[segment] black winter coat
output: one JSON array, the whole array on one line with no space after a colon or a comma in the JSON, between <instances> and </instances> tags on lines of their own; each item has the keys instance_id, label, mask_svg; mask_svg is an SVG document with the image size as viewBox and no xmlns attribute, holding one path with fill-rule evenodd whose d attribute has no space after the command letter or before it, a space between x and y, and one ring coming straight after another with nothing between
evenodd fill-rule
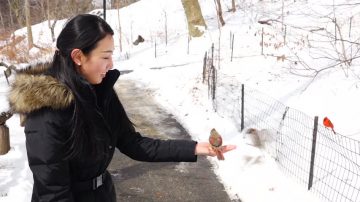
<instances>
[{"instance_id":1,"label":"black winter coat","mask_svg":"<svg viewBox=\"0 0 360 202\"><path fill-rule=\"evenodd\" d=\"M29 165L34 179L32 201L93 202L115 202L116 198L114 186L110 175L106 170L112 158L115 148L133 159L141 161L159 162L172 161L177 162L182 161L193 162L198 159L194 153L196 142L184 140L158 140L141 136L127 120L125 111L116 94L113 87L120 74L117 70L109 71L101 84L94 86L96 93L99 107L102 114L102 119L96 121L95 132L103 138L98 143L105 152L97 156L84 156L75 159L65 160L65 144L70 135L71 128L66 125L73 115L73 96L65 86L52 77L33 70L18 74L12 86L9 96L9 102L12 109L21 114L26 114L25 128L27 153ZM94 181L102 173L103 185L93 189Z\"/></svg>"}]
</instances>

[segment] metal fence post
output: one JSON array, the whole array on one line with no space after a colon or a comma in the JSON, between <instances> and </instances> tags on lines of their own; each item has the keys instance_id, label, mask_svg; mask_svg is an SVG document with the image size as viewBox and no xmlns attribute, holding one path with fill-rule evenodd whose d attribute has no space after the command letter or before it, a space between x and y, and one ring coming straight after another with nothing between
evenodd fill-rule
<instances>
[{"instance_id":1,"label":"metal fence post","mask_svg":"<svg viewBox=\"0 0 360 202\"><path fill-rule=\"evenodd\" d=\"M231 61L232 63L233 55L234 41L234 34L232 34L231 43Z\"/></svg>"},{"instance_id":2,"label":"metal fence post","mask_svg":"<svg viewBox=\"0 0 360 202\"><path fill-rule=\"evenodd\" d=\"M244 128L244 84L242 84L241 100L241 132Z\"/></svg>"},{"instance_id":3,"label":"metal fence post","mask_svg":"<svg viewBox=\"0 0 360 202\"><path fill-rule=\"evenodd\" d=\"M216 83L217 77L216 79L217 72L214 66L211 68L213 68L212 83L212 89L211 87L212 95L212 100L215 100L216 87Z\"/></svg>"},{"instance_id":4,"label":"metal fence post","mask_svg":"<svg viewBox=\"0 0 360 202\"><path fill-rule=\"evenodd\" d=\"M8 76L6 70L4 71L4 75L6 79L8 85L10 85L8 78Z\"/></svg>"},{"instance_id":5,"label":"metal fence post","mask_svg":"<svg viewBox=\"0 0 360 202\"><path fill-rule=\"evenodd\" d=\"M276 156L275 160L279 161L279 158L280 150L283 146L283 140L282 136L283 136L281 132L282 131L282 127L283 127L286 116L289 109L288 105L287 107L286 107L281 120L277 131L276 132Z\"/></svg>"},{"instance_id":6,"label":"metal fence post","mask_svg":"<svg viewBox=\"0 0 360 202\"><path fill-rule=\"evenodd\" d=\"M202 80L203 84L205 81L207 69L206 70L207 64L207 52L206 50L205 55L203 61L203 82Z\"/></svg>"},{"instance_id":7,"label":"metal fence post","mask_svg":"<svg viewBox=\"0 0 360 202\"><path fill-rule=\"evenodd\" d=\"M103 17L106 22L106 0L103 0Z\"/></svg>"},{"instance_id":8,"label":"metal fence post","mask_svg":"<svg viewBox=\"0 0 360 202\"><path fill-rule=\"evenodd\" d=\"M316 142L317 137L318 123L318 116L315 116L314 121L313 137L312 144L311 158L310 167L309 180L308 185L308 189L309 191L312 186L313 180L314 163L315 158Z\"/></svg>"}]
</instances>

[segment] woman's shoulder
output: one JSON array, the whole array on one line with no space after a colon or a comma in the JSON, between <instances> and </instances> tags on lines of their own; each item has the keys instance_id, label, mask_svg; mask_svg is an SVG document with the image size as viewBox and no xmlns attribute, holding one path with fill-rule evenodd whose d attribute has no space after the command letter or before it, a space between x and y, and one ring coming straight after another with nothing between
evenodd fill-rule
<instances>
[{"instance_id":1,"label":"woman's shoulder","mask_svg":"<svg viewBox=\"0 0 360 202\"><path fill-rule=\"evenodd\" d=\"M47 107L48 108L42 108L38 110L34 111L30 113L26 116L25 125L25 132L27 135L33 133L40 133L44 134L49 137L60 134L68 134L71 128L72 122L72 117L73 111L71 107L64 109L55 109ZM62 136L67 137L68 135Z\"/></svg>"},{"instance_id":2,"label":"woman's shoulder","mask_svg":"<svg viewBox=\"0 0 360 202\"><path fill-rule=\"evenodd\" d=\"M46 107L50 107L55 109L66 108L72 104L74 100L73 95L69 88L62 83L57 79L51 76L44 73L37 73L37 68L33 68L26 71L17 73L11 86L8 95L9 106L10 106L12 111L18 113L26 114Z\"/></svg>"},{"instance_id":3,"label":"woman's shoulder","mask_svg":"<svg viewBox=\"0 0 360 202\"><path fill-rule=\"evenodd\" d=\"M69 107L60 109L56 109L49 107L45 107L38 110L36 110L26 115L26 122L33 121L37 122L39 121L44 123L48 123L61 124L65 122L69 122L71 120L73 112L73 107Z\"/></svg>"}]
</instances>

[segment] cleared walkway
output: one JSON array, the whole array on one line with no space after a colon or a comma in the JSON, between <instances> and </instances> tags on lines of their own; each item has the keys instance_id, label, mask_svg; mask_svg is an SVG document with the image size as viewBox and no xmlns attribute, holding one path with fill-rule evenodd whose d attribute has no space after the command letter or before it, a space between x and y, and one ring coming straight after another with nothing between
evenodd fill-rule
<instances>
[{"instance_id":1,"label":"cleared walkway","mask_svg":"<svg viewBox=\"0 0 360 202\"><path fill-rule=\"evenodd\" d=\"M113 177L116 188L118 201L150 202L153 201L207 201L226 202L231 201L224 190L224 186L219 182L215 174L209 161L204 157L199 157L197 163L148 163L135 161L116 151L109 170ZM136 87L136 83L132 81L120 78L115 88L126 110L131 119L135 124L138 131L145 136L167 139L190 139L190 137L181 125L169 114L158 106L151 96L152 92Z\"/></svg>"}]
</instances>

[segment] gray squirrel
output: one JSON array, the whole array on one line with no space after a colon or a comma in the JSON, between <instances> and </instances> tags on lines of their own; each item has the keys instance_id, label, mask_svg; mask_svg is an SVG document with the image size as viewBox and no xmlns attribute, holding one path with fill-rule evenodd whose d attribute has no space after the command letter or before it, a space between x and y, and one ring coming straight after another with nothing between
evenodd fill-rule
<instances>
[{"instance_id":1,"label":"gray squirrel","mask_svg":"<svg viewBox=\"0 0 360 202\"><path fill-rule=\"evenodd\" d=\"M138 38L132 43L135 45L139 45L137 44L141 43L145 41L143 37L140 35L138 35Z\"/></svg>"},{"instance_id":2,"label":"gray squirrel","mask_svg":"<svg viewBox=\"0 0 360 202\"><path fill-rule=\"evenodd\" d=\"M265 129L258 130L258 129L253 128L249 128L245 131L244 136L244 138L248 140L247 143L247 144L251 145L260 149L264 149L266 143L270 143L272 139L271 135L269 130Z\"/></svg>"}]
</instances>

